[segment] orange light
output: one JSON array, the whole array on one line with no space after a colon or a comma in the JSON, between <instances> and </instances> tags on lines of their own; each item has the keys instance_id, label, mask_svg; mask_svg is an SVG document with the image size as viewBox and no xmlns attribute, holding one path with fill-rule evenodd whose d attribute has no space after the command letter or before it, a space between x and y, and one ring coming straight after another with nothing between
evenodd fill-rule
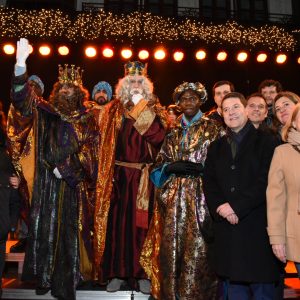
<instances>
[{"instance_id":1,"label":"orange light","mask_svg":"<svg viewBox=\"0 0 300 300\"><path fill-rule=\"evenodd\" d=\"M176 51L173 55L174 60L178 62L183 60L184 56L184 53L181 51Z\"/></svg>"},{"instance_id":2,"label":"orange light","mask_svg":"<svg viewBox=\"0 0 300 300\"><path fill-rule=\"evenodd\" d=\"M45 45L41 46L39 49L39 53L44 56L46 56L50 54L51 50L49 46Z\"/></svg>"},{"instance_id":3,"label":"orange light","mask_svg":"<svg viewBox=\"0 0 300 300\"><path fill-rule=\"evenodd\" d=\"M146 50L142 50L140 51L139 51L138 55L139 59L144 60L148 58L149 56L149 52Z\"/></svg>"},{"instance_id":4,"label":"orange light","mask_svg":"<svg viewBox=\"0 0 300 300\"><path fill-rule=\"evenodd\" d=\"M297 60L298 64L300 64L300 58L299 56Z\"/></svg>"},{"instance_id":5,"label":"orange light","mask_svg":"<svg viewBox=\"0 0 300 300\"><path fill-rule=\"evenodd\" d=\"M224 51L222 51L218 53L217 56L217 60L221 61L225 61L227 58L227 53Z\"/></svg>"},{"instance_id":6,"label":"orange light","mask_svg":"<svg viewBox=\"0 0 300 300\"><path fill-rule=\"evenodd\" d=\"M261 53L257 55L257 62L265 62L267 58L267 54L263 53Z\"/></svg>"},{"instance_id":7,"label":"orange light","mask_svg":"<svg viewBox=\"0 0 300 300\"><path fill-rule=\"evenodd\" d=\"M114 53L112 49L107 47L108 48L104 48L102 52L103 56L109 58L113 57Z\"/></svg>"},{"instance_id":8,"label":"orange light","mask_svg":"<svg viewBox=\"0 0 300 300\"><path fill-rule=\"evenodd\" d=\"M91 58L96 56L97 52L95 48L90 46L91 47L87 47L85 50L85 54L86 56Z\"/></svg>"},{"instance_id":9,"label":"orange light","mask_svg":"<svg viewBox=\"0 0 300 300\"><path fill-rule=\"evenodd\" d=\"M30 54L33 53L33 46L29 44L29 52Z\"/></svg>"},{"instance_id":10,"label":"orange light","mask_svg":"<svg viewBox=\"0 0 300 300\"><path fill-rule=\"evenodd\" d=\"M276 62L279 64L282 64L286 62L287 58L288 57L284 54L278 54L276 58Z\"/></svg>"},{"instance_id":11,"label":"orange light","mask_svg":"<svg viewBox=\"0 0 300 300\"><path fill-rule=\"evenodd\" d=\"M154 58L158 60L162 60L166 57L166 53L164 49L159 49L157 50L156 50L154 54Z\"/></svg>"},{"instance_id":12,"label":"orange light","mask_svg":"<svg viewBox=\"0 0 300 300\"><path fill-rule=\"evenodd\" d=\"M58 53L63 56L70 54L69 53L69 48L66 46L60 46L58 49Z\"/></svg>"},{"instance_id":13,"label":"orange light","mask_svg":"<svg viewBox=\"0 0 300 300\"><path fill-rule=\"evenodd\" d=\"M196 53L196 59L200 60L204 60L206 57L206 52L203 50L198 50Z\"/></svg>"},{"instance_id":14,"label":"orange light","mask_svg":"<svg viewBox=\"0 0 300 300\"><path fill-rule=\"evenodd\" d=\"M121 56L126 59L129 59L132 55L133 53L131 52L133 51L127 48L126 49L122 49L121 52Z\"/></svg>"},{"instance_id":15,"label":"orange light","mask_svg":"<svg viewBox=\"0 0 300 300\"><path fill-rule=\"evenodd\" d=\"M10 55L14 54L15 52L15 47L11 44L6 44L3 46L3 50L5 54Z\"/></svg>"},{"instance_id":16,"label":"orange light","mask_svg":"<svg viewBox=\"0 0 300 300\"><path fill-rule=\"evenodd\" d=\"M237 56L237 60L241 62L245 62L247 60L248 56L248 54L246 52L242 51L243 52L239 52Z\"/></svg>"}]
</instances>

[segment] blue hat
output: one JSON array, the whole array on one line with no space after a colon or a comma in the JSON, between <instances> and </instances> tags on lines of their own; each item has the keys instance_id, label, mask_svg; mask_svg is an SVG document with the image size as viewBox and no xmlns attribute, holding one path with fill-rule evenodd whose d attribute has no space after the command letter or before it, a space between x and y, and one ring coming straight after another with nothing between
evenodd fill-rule
<instances>
[{"instance_id":1,"label":"blue hat","mask_svg":"<svg viewBox=\"0 0 300 300\"><path fill-rule=\"evenodd\" d=\"M28 79L28 81L33 81L38 84L38 85L40 88L42 92L43 95L44 91L44 85L41 79L36 75L31 75Z\"/></svg>"},{"instance_id":2,"label":"blue hat","mask_svg":"<svg viewBox=\"0 0 300 300\"><path fill-rule=\"evenodd\" d=\"M94 87L92 93L92 99L94 100L95 95L98 91L105 90L107 94L108 98L108 101L110 101L112 97L112 89L111 85L108 82L102 81L98 82Z\"/></svg>"}]
</instances>

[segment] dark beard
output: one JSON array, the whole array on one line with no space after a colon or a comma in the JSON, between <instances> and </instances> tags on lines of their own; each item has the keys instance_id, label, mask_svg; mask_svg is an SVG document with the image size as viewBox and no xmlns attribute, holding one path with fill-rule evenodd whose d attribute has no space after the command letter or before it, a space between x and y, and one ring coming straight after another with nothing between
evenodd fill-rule
<instances>
[{"instance_id":1,"label":"dark beard","mask_svg":"<svg viewBox=\"0 0 300 300\"><path fill-rule=\"evenodd\" d=\"M74 95L70 96L67 96L62 94L58 94L53 103L54 107L58 109L58 111L66 115L68 115L73 112L77 110L79 108L78 105L78 100L75 98L78 98Z\"/></svg>"}]
</instances>

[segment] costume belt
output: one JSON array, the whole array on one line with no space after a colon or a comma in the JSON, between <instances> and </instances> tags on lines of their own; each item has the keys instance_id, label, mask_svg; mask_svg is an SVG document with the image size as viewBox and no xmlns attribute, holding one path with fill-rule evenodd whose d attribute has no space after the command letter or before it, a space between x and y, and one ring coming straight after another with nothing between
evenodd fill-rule
<instances>
[{"instance_id":1,"label":"costume belt","mask_svg":"<svg viewBox=\"0 0 300 300\"><path fill-rule=\"evenodd\" d=\"M137 220L136 222L138 227L147 228L148 228L148 218L149 196L149 172L150 168L152 165L152 163L136 163L124 162L116 160L115 163L116 165L141 170L141 175L138 190L136 202L136 207L137 215L136 213Z\"/></svg>"}]
</instances>

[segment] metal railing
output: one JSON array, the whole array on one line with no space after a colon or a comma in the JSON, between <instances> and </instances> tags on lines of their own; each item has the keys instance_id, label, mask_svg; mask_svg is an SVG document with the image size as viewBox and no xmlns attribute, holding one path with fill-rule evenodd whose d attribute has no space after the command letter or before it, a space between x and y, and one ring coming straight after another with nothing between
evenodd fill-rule
<instances>
[{"instance_id":1,"label":"metal railing","mask_svg":"<svg viewBox=\"0 0 300 300\"><path fill-rule=\"evenodd\" d=\"M249 10L231 10L220 8L216 9L211 7L179 7L171 5L155 6L138 5L133 3L113 3L109 4L82 2L82 11L89 12L96 12L100 10L104 10L113 12L117 14L122 13L127 13L135 11L146 12L151 12L158 15L173 17L189 18L200 19L206 21L213 21L215 22L227 20L236 20L236 21L254 24L265 23L271 23L289 25L300 25L300 20L289 14L272 14L259 11L254 12Z\"/></svg>"}]
</instances>

